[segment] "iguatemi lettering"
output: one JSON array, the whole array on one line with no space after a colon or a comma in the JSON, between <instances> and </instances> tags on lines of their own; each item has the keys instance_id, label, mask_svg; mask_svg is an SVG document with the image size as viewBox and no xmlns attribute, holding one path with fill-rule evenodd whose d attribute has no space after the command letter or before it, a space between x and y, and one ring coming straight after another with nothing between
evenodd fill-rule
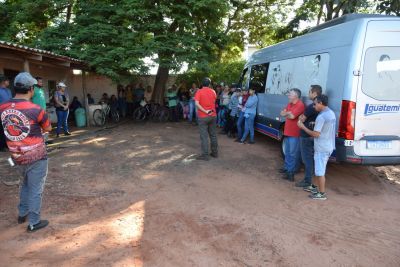
<instances>
[{"instance_id":1,"label":"iguatemi lettering","mask_svg":"<svg viewBox=\"0 0 400 267\"><path fill-rule=\"evenodd\" d=\"M400 105L396 105L378 104L366 104L364 114L366 116L368 116L380 113L396 113L400 112Z\"/></svg>"}]
</instances>

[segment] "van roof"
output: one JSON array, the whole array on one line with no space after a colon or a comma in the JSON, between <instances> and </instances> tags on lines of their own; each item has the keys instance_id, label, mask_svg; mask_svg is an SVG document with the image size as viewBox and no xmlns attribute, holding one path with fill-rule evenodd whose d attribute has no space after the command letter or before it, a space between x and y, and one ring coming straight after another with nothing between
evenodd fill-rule
<instances>
[{"instance_id":1,"label":"van roof","mask_svg":"<svg viewBox=\"0 0 400 267\"><path fill-rule=\"evenodd\" d=\"M309 32L304 35L289 39L273 45L261 49L253 53L246 63L245 67L256 64L262 64L268 62L287 59L304 55L318 53L323 53L327 47L338 47L348 45L354 42L355 34L360 30L359 26L364 24L370 20L400 20L400 18L395 16L363 14L348 14L315 27Z\"/></svg>"},{"instance_id":2,"label":"van roof","mask_svg":"<svg viewBox=\"0 0 400 267\"><path fill-rule=\"evenodd\" d=\"M352 13L354 14L347 14L324 23L320 25L316 26L312 28L308 31L309 33L317 31L347 22L359 19L368 18L392 18L396 18L396 16L392 16L377 14L358 14Z\"/></svg>"}]
</instances>

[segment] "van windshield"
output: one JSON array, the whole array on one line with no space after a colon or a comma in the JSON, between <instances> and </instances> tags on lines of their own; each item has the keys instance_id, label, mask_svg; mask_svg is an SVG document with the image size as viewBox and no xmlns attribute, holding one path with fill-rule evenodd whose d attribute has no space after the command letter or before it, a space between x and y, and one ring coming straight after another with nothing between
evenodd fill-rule
<instances>
[{"instance_id":1,"label":"van windshield","mask_svg":"<svg viewBox=\"0 0 400 267\"><path fill-rule=\"evenodd\" d=\"M400 47L373 47L366 51L363 75L362 90L365 94L377 100L386 100L391 101L396 100L400 100Z\"/></svg>"}]
</instances>

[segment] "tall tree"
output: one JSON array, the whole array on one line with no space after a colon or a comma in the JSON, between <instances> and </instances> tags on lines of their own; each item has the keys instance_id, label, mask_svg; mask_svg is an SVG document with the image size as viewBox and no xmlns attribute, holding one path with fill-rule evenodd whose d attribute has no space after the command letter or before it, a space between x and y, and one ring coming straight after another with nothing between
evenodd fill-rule
<instances>
[{"instance_id":1,"label":"tall tree","mask_svg":"<svg viewBox=\"0 0 400 267\"><path fill-rule=\"evenodd\" d=\"M304 0L298 9L296 10L294 18L287 23L284 27L277 31L276 37L282 40L294 37L305 33L308 29L304 30L300 29L300 23L303 21L315 21L318 26L321 22L326 22L339 17L346 14L373 11L368 9L371 5L371 0Z\"/></svg>"},{"instance_id":2,"label":"tall tree","mask_svg":"<svg viewBox=\"0 0 400 267\"><path fill-rule=\"evenodd\" d=\"M153 96L155 101L159 102L163 102L165 86L170 71L179 69L182 65L185 62L193 66L202 66L214 56L218 45L224 41L225 37L222 26L222 20L228 11L228 7L225 0L205 0L201 1L193 0L178 0L174 1L160 0L134 0L130 1L126 1L125 9L131 19L132 28L140 32L148 33L151 37L140 45L151 54L157 55L156 61L159 65L156 77Z\"/></svg>"},{"instance_id":3,"label":"tall tree","mask_svg":"<svg viewBox=\"0 0 400 267\"><path fill-rule=\"evenodd\" d=\"M44 30L39 36L38 46L45 49L84 60L100 74L106 75L115 81L119 81L126 76L132 76L132 72L146 71L143 59L149 53L142 47L142 43L149 37L147 33L144 33L134 30L130 18L124 8L125 1L121 0L114 1L108 0L89 0L83 1L70 2L65 8L65 16L52 26Z\"/></svg>"},{"instance_id":4,"label":"tall tree","mask_svg":"<svg viewBox=\"0 0 400 267\"><path fill-rule=\"evenodd\" d=\"M66 7L70 4L72 0L38 0L34 1L22 0L5 0L0 5L0 23L2 26L0 29L0 39L27 45L34 45L35 41L39 34L57 20L58 17L62 15Z\"/></svg>"}]
</instances>

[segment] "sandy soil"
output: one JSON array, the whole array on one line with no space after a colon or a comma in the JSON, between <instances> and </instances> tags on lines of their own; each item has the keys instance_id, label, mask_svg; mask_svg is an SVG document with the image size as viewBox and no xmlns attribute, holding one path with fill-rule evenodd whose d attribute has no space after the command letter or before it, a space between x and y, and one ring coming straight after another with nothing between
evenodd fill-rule
<instances>
[{"instance_id":1,"label":"sandy soil","mask_svg":"<svg viewBox=\"0 0 400 267\"><path fill-rule=\"evenodd\" d=\"M347 165L330 164L328 171L328 201L309 200L306 192L294 187L293 183L282 180L277 172L282 163L278 143L260 135L256 137L257 145L240 145L225 136L219 136L220 158L205 162L193 161L193 155L198 153L199 143L197 128L186 124L134 124L129 122L108 130L101 131L75 132L73 138L63 138L51 150L49 172L44 195L42 217L51 221L47 228L31 234L26 233L26 225L16 225L18 194L18 187L4 184L16 179L16 169L7 167L6 154L0 152L0 266L245 266L400 266L400 169L395 166L377 168Z\"/></svg>"}]
</instances>

